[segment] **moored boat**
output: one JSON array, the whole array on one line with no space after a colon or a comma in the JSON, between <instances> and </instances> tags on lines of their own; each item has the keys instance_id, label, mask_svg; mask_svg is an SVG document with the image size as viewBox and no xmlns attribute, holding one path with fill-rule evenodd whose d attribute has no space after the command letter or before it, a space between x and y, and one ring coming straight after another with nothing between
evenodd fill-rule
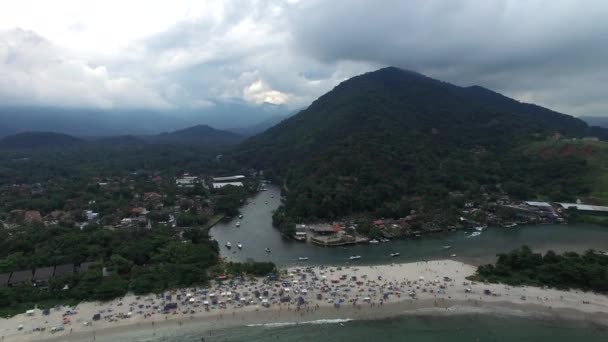
<instances>
[{"instance_id":1,"label":"moored boat","mask_svg":"<svg viewBox=\"0 0 608 342\"><path fill-rule=\"evenodd\" d=\"M299 257L298 260L301 261L306 261L310 259L307 257Z\"/></svg>"},{"instance_id":2,"label":"moored boat","mask_svg":"<svg viewBox=\"0 0 608 342\"><path fill-rule=\"evenodd\" d=\"M237 245L238 248L241 249L243 248L243 245L239 242Z\"/></svg>"},{"instance_id":3,"label":"moored boat","mask_svg":"<svg viewBox=\"0 0 608 342\"><path fill-rule=\"evenodd\" d=\"M396 257L400 255L400 253L396 252L395 253L391 253L390 256L392 257Z\"/></svg>"},{"instance_id":4,"label":"moored boat","mask_svg":"<svg viewBox=\"0 0 608 342\"><path fill-rule=\"evenodd\" d=\"M350 256L349 259L352 260L357 260L361 259L361 256L357 255L353 255L355 256Z\"/></svg>"},{"instance_id":5,"label":"moored boat","mask_svg":"<svg viewBox=\"0 0 608 342\"><path fill-rule=\"evenodd\" d=\"M229 250L232 246L230 242L229 240L226 244L226 246Z\"/></svg>"}]
</instances>

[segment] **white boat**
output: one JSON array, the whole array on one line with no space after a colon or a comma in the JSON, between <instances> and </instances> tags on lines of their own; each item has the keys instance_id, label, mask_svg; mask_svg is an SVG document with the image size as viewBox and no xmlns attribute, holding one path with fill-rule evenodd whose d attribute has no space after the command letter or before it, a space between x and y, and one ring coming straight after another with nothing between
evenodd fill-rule
<instances>
[{"instance_id":1,"label":"white boat","mask_svg":"<svg viewBox=\"0 0 608 342\"><path fill-rule=\"evenodd\" d=\"M368 242L371 244L375 244L379 243L379 241L375 239L373 239Z\"/></svg>"},{"instance_id":2,"label":"white boat","mask_svg":"<svg viewBox=\"0 0 608 342\"><path fill-rule=\"evenodd\" d=\"M266 253L270 253L272 251L268 248L265 248Z\"/></svg>"},{"instance_id":3,"label":"white boat","mask_svg":"<svg viewBox=\"0 0 608 342\"><path fill-rule=\"evenodd\" d=\"M456 257L456 254L452 254L451 257Z\"/></svg>"},{"instance_id":4,"label":"white boat","mask_svg":"<svg viewBox=\"0 0 608 342\"><path fill-rule=\"evenodd\" d=\"M477 226L479 227L475 227L475 230L479 232L483 231L486 227L484 226Z\"/></svg>"},{"instance_id":5,"label":"white boat","mask_svg":"<svg viewBox=\"0 0 608 342\"><path fill-rule=\"evenodd\" d=\"M231 243L229 241L226 243L226 246L229 250L232 246Z\"/></svg>"},{"instance_id":6,"label":"white boat","mask_svg":"<svg viewBox=\"0 0 608 342\"><path fill-rule=\"evenodd\" d=\"M443 249L449 249L453 246L449 245L445 245L444 247L443 245Z\"/></svg>"},{"instance_id":7,"label":"white boat","mask_svg":"<svg viewBox=\"0 0 608 342\"><path fill-rule=\"evenodd\" d=\"M390 256L392 257L396 257L400 255L400 253L396 252L395 253L391 253Z\"/></svg>"},{"instance_id":8,"label":"white boat","mask_svg":"<svg viewBox=\"0 0 608 342\"><path fill-rule=\"evenodd\" d=\"M307 257L299 257L298 260L301 261L306 261L310 259Z\"/></svg>"},{"instance_id":9,"label":"white boat","mask_svg":"<svg viewBox=\"0 0 608 342\"><path fill-rule=\"evenodd\" d=\"M238 248L241 249L243 248L243 245L239 242L237 245Z\"/></svg>"},{"instance_id":10,"label":"white boat","mask_svg":"<svg viewBox=\"0 0 608 342\"><path fill-rule=\"evenodd\" d=\"M384 238L379 241L385 243L387 242L390 242L390 239Z\"/></svg>"},{"instance_id":11,"label":"white boat","mask_svg":"<svg viewBox=\"0 0 608 342\"><path fill-rule=\"evenodd\" d=\"M357 255L353 255L355 256L350 256L350 258L348 259L353 260L357 260L361 259L361 256Z\"/></svg>"},{"instance_id":12,"label":"white boat","mask_svg":"<svg viewBox=\"0 0 608 342\"><path fill-rule=\"evenodd\" d=\"M470 238L471 237L475 237L481 235L481 233L482 232L477 231L473 232L471 235L467 236Z\"/></svg>"},{"instance_id":13,"label":"white boat","mask_svg":"<svg viewBox=\"0 0 608 342\"><path fill-rule=\"evenodd\" d=\"M242 213L241 215L238 216L240 220L241 219L243 218L243 217Z\"/></svg>"},{"instance_id":14,"label":"white boat","mask_svg":"<svg viewBox=\"0 0 608 342\"><path fill-rule=\"evenodd\" d=\"M236 225L236 227L240 227L241 224L239 223L241 222L237 222Z\"/></svg>"}]
</instances>

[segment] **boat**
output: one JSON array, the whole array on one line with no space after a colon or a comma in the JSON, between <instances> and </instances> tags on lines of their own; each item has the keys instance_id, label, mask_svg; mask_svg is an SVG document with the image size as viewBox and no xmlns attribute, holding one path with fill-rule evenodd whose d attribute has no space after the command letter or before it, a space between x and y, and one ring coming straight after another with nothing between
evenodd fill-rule
<instances>
[{"instance_id":1,"label":"boat","mask_svg":"<svg viewBox=\"0 0 608 342\"><path fill-rule=\"evenodd\" d=\"M457 256L455 255L457 254L452 254L451 256L452 258Z\"/></svg>"},{"instance_id":2,"label":"boat","mask_svg":"<svg viewBox=\"0 0 608 342\"><path fill-rule=\"evenodd\" d=\"M237 222L236 225L236 227L240 227L241 224L239 223L241 222Z\"/></svg>"},{"instance_id":3,"label":"boat","mask_svg":"<svg viewBox=\"0 0 608 342\"><path fill-rule=\"evenodd\" d=\"M238 217L240 218L238 219L242 219L243 217L243 216L241 213Z\"/></svg>"},{"instance_id":4,"label":"boat","mask_svg":"<svg viewBox=\"0 0 608 342\"><path fill-rule=\"evenodd\" d=\"M476 231L474 232L470 235L467 237L471 238L469 237L475 237L481 235L481 232L480 231Z\"/></svg>"},{"instance_id":5,"label":"boat","mask_svg":"<svg viewBox=\"0 0 608 342\"><path fill-rule=\"evenodd\" d=\"M390 239L384 238L379 241L385 243L387 242L390 242Z\"/></svg>"},{"instance_id":6,"label":"boat","mask_svg":"<svg viewBox=\"0 0 608 342\"><path fill-rule=\"evenodd\" d=\"M243 248L243 245L239 242L237 245L238 248L241 249Z\"/></svg>"},{"instance_id":7,"label":"boat","mask_svg":"<svg viewBox=\"0 0 608 342\"><path fill-rule=\"evenodd\" d=\"M231 243L229 241L226 243L226 246L229 250L232 246Z\"/></svg>"},{"instance_id":8,"label":"boat","mask_svg":"<svg viewBox=\"0 0 608 342\"><path fill-rule=\"evenodd\" d=\"M298 260L301 261L306 261L310 259L307 257L299 257Z\"/></svg>"},{"instance_id":9,"label":"boat","mask_svg":"<svg viewBox=\"0 0 608 342\"><path fill-rule=\"evenodd\" d=\"M350 256L349 259L352 260L357 260L361 259L361 256L357 255L353 255L355 256Z\"/></svg>"},{"instance_id":10,"label":"boat","mask_svg":"<svg viewBox=\"0 0 608 342\"><path fill-rule=\"evenodd\" d=\"M445 249L449 249L453 246L449 245L446 245L441 248Z\"/></svg>"},{"instance_id":11,"label":"boat","mask_svg":"<svg viewBox=\"0 0 608 342\"><path fill-rule=\"evenodd\" d=\"M379 243L379 241L375 239L373 239L368 242L371 244L375 244Z\"/></svg>"},{"instance_id":12,"label":"boat","mask_svg":"<svg viewBox=\"0 0 608 342\"><path fill-rule=\"evenodd\" d=\"M396 257L400 255L400 253L396 252L395 253L391 253L390 256L392 257Z\"/></svg>"},{"instance_id":13,"label":"boat","mask_svg":"<svg viewBox=\"0 0 608 342\"><path fill-rule=\"evenodd\" d=\"M517 226L517 223L512 223L510 224L505 224L504 227L509 228L513 228Z\"/></svg>"},{"instance_id":14,"label":"boat","mask_svg":"<svg viewBox=\"0 0 608 342\"><path fill-rule=\"evenodd\" d=\"M486 227L484 226L477 226L479 227L475 227L475 230L479 232L483 231Z\"/></svg>"},{"instance_id":15,"label":"boat","mask_svg":"<svg viewBox=\"0 0 608 342\"><path fill-rule=\"evenodd\" d=\"M268 248L265 248L266 253L270 253L272 251Z\"/></svg>"}]
</instances>

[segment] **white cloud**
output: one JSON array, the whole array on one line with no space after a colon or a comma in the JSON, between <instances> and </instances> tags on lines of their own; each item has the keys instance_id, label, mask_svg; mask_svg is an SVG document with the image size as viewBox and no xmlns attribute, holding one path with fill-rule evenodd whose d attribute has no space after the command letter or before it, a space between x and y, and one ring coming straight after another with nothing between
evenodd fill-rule
<instances>
[{"instance_id":1,"label":"white cloud","mask_svg":"<svg viewBox=\"0 0 608 342\"><path fill-rule=\"evenodd\" d=\"M0 101L5 104L25 104L34 105L39 104L76 107L92 107L109 109L118 107L159 108L170 108L170 104L163 99L155 90L127 76L111 75L104 65L92 66L55 46L48 41L32 32L18 29L0 33Z\"/></svg>"},{"instance_id":2,"label":"white cloud","mask_svg":"<svg viewBox=\"0 0 608 342\"><path fill-rule=\"evenodd\" d=\"M278 105L287 103L289 96L286 94L271 88L261 80L257 80L249 85L243 90L243 94L244 98L248 101L253 102L258 104L267 103Z\"/></svg>"}]
</instances>

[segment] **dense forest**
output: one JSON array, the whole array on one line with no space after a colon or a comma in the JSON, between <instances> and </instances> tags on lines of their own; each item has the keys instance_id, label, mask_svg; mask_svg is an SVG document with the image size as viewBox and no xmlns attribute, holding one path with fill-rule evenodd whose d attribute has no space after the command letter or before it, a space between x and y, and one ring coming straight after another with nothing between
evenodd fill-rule
<instances>
[{"instance_id":1,"label":"dense forest","mask_svg":"<svg viewBox=\"0 0 608 342\"><path fill-rule=\"evenodd\" d=\"M414 73L393 68L386 68L347 80L314 102L305 110L241 144L234 154L236 159L262 169L285 186L287 201L276 217L277 223L336 219L355 214L368 213L377 217L402 217L414 209L435 207L447 209L451 207L449 192L463 192L468 199L485 199L485 195L498 196L508 195L516 199L533 199L540 198L569 201L590 192L594 185L589 160L576 154L547 158L528 152L529 144L565 137L581 137L590 133L590 128L581 120L537 106L521 103L480 87L462 88Z\"/></svg>"},{"instance_id":2,"label":"dense forest","mask_svg":"<svg viewBox=\"0 0 608 342\"><path fill-rule=\"evenodd\" d=\"M552 251L548 251L545 255L533 253L529 247L525 246L508 254L499 254L495 265L490 264L479 267L476 274L469 279L475 280L515 285L548 286L563 289L573 288L606 293L608 289L608 256L591 250L581 255L573 252L569 252L559 255Z\"/></svg>"}]
</instances>

